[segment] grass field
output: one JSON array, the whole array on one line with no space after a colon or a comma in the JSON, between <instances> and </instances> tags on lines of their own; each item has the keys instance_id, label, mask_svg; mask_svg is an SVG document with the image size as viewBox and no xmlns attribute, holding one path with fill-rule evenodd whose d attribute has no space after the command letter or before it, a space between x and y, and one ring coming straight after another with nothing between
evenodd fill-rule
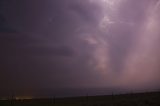
<instances>
[{"instance_id":1,"label":"grass field","mask_svg":"<svg viewBox=\"0 0 160 106\"><path fill-rule=\"evenodd\" d=\"M77 97L64 98L50 99L41 99L23 100L1 100L0 102L0 106L160 106L160 92L152 92L148 93L143 93L127 94L117 95L99 96L95 96Z\"/></svg>"}]
</instances>

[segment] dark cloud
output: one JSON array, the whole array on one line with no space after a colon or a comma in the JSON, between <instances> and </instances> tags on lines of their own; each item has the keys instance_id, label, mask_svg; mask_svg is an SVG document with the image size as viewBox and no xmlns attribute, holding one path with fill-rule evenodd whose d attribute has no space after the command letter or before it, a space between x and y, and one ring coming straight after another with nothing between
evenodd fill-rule
<instances>
[{"instance_id":1,"label":"dark cloud","mask_svg":"<svg viewBox=\"0 0 160 106\"><path fill-rule=\"evenodd\" d=\"M11 33L5 33L7 34L2 33L0 37L1 39L1 43L2 50L1 55L2 53L15 56L18 55L26 55L31 56L29 55L38 56L69 56L73 56L75 54L74 51L71 47L63 46L56 46L56 45L49 43L44 42L46 41L39 40L31 36L26 35L19 33L9 34Z\"/></svg>"},{"instance_id":2,"label":"dark cloud","mask_svg":"<svg viewBox=\"0 0 160 106\"><path fill-rule=\"evenodd\" d=\"M0 14L0 33L9 32L16 32L8 26L6 21L4 17L2 17L4 16Z\"/></svg>"},{"instance_id":3,"label":"dark cloud","mask_svg":"<svg viewBox=\"0 0 160 106\"><path fill-rule=\"evenodd\" d=\"M62 47L34 47L28 48L27 52L28 51L31 53L29 54L33 54L39 56L64 56L69 57L74 55L74 50L68 47L64 47L66 46Z\"/></svg>"},{"instance_id":4,"label":"dark cloud","mask_svg":"<svg viewBox=\"0 0 160 106\"><path fill-rule=\"evenodd\" d=\"M4 16L3 11L5 7L4 6L4 0L1 0L0 3L0 33L7 32L14 32L14 31L8 24L5 17Z\"/></svg>"}]
</instances>

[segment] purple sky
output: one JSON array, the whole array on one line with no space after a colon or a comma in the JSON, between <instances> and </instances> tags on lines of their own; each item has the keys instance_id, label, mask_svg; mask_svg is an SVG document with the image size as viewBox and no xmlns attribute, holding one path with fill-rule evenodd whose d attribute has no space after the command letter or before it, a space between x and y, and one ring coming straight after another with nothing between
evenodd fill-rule
<instances>
[{"instance_id":1,"label":"purple sky","mask_svg":"<svg viewBox=\"0 0 160 106\"><path fill-rule=\"evenodd\" d=\"M106 88L121 89L131 90L152 89L158 89L160 86L160 50L159 46L160 36L160 24L159 20L160 16L159 12L160 6L159 0L0 0L0 45L1 50L0 55L0 74L1 92L12 90L19 91L37 89L71 89Z\"/></svg>"}]
</instances>

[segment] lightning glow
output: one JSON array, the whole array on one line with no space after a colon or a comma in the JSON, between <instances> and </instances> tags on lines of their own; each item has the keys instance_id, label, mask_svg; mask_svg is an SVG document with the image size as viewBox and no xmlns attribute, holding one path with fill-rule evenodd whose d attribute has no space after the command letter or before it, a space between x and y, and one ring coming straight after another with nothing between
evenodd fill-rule
<instances>
[{"instance_id":1,"label":"lightning glow","mask_svg":"<svg viewBox=\"0 0 160 106\"><path fill-rule=\"evenodd\" d=\"M96 31L92 33L95 33L93 34L88 35L90 36L83 38L92 46L94 46L94 52L92 54L92 59L90 61L94 64L95 70L99 71L99 73L100 73L106 77L110 75L111 75L111 69L109 67L110 62L109 64L110 58L106 55L109 54L108 51L109 45L106 39L105 40L105 35L99 33L107 33L107 29L110 24L114 24L116 23L115 20L114 20L110 17L108 12L114 12L118 7L119 4L120 6L120 1L122 0L102 0L96 1L98 0L90 0L90 2L98 2L99 6L100 4L101 10L102 12L103 10L103 17L99 20L99 24Z\"/></svg>"}]
</instances>

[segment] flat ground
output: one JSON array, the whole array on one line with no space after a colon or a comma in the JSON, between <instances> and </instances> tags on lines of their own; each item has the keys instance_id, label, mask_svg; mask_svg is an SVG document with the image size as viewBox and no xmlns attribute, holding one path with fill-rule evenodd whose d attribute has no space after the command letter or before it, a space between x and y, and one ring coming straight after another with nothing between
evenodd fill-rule
<instances>
[{"instance_id":1,"label":"flat ground","mask_svg":"<svg viewBox=\"0 0 160 106\"><path fill-rule=\"evenodd\" d=\"M23 100L6 100L0 101L0 106L160 106L160 92L152 92L148 93L141 93L129 94L117 95L99 96L95 96L77 97L69 98L45 99L41 99Z\"/></svg>"}]
</instances>

